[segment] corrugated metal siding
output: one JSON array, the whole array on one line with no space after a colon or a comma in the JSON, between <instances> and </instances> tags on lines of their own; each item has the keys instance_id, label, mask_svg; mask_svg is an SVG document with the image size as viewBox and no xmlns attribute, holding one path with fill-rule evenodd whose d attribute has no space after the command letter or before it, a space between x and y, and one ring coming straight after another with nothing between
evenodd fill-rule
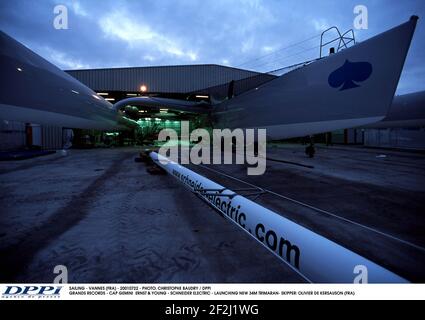
<instances>
[{"instance_id":1,"label":"corrugated metal siding","mask_svg":"<svg viewBox=\"0 0 425 320\"><path fill-rule=\"evenodd\" d=\"M41 127L42 131L42 148L44 149L53 150L62 149L62 127L50 126L46 126L44 125Z\"/></svg>"},{"instance_id":2,"label":"corrugated metal siding","mask_svg":"<svg viewBox=\"0 0 425 320\"><path fill-rule=\"evenodd\" d=\"M0 150L11 150L18 149L22 148L26 146L26 140L25 123L16 121L0 121Z\"/></svg>"},{"instance_id":3,"label":"corrugated metal siding","mask_svg":"<svg viewBox=\"0 0 425 320\"><path fill-rule=\"evenodd\" d=\"M272 75L266 74L259 74L257 75L248 77L240 80L236 80L234 84L234 95L238 95L255 88L263 84L276 78L277 77ZM227 96L230 81L220 85L207 88L197 91L193 91L199 94L209 94L213 96L218 99L223 98Z\"/></svg>"},{"instance_id":4,"label":"corrugated metal siding","mask_svg":"<svg viewBox=\"0 0 425 320\"><path fill-rule=\"evenodd\" d=\"M26 126L24 122L12 121L0 121L0 150L14 150L26 148ZM40 148L47 150L51 150L62 149L62 128L53 126L44 126L34 125L34 130L38 127L41 132L41 143Z\"/></svg>"},{"instance_id":5,"label":"corrugated metal siding","mask_svg":"<svg viewBox=\"0 0 425 320\"><path fill-rule=\"evenodd\" d=\"M102 90L109 91L139 91L140 85L145 84L148 88L149 92L180 93L186 93L224 84L232 80L238 80L258 75L259 73L251 71L239 69L216 65L183 65L181 66L143 67L81 70L72 70L66 71L71 75L84 84L96 91Z\"/></svg>"},{"instance_id":6,"label":"corrugated metal siding","mask_svg":"<svg viewBox=\"0 0 425 320\"><path fill-rule=\"evenodd\" d=\"M420 150L425 150L425 129L423 128L401 129L403 128L392 128L390 129L365 129L364 134L364 142L365 146L375 147L415 149Z\"/></svg>"},{"instance_id":7,"label":"corrugated metal siding","mask_svg":"<svg viewBox=\"0 0 425 320\"><path fill-rule=\"evenodd\" d=\"M343 129L341 130L337 130L332 132L332 143L343 144L345 142L344 135L344 131Z\"/></svg>"}]
</instances>

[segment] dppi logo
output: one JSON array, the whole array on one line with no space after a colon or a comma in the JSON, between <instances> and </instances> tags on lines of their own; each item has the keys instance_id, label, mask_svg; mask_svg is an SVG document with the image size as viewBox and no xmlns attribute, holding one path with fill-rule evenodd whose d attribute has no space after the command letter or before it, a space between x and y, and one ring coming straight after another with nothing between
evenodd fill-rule
<instances>
[{"instance_id":1,"label":"dppi logo","mask_svg":"<svg viewBox=\"0 0 425 320\"><path fill-rule=\"evenodd\" d=\"M21 297L19 298L26 297L40 297L38 298L45 297L58 297L62 288L61 286L6 286L6 288L2 294L3 298L12 298L17 297L15 298Z\"/></svg>"},{"instance_id":2,"label":"dppi logo","mask_svg":"<svg viewBox=\"0 0 425 320\"><path fill-rule=\"evenodd\" d=\"M360 86L354 82L362 82L368 79L372 73L372 65L368 62L351 62L347 60L342 66L331 73L328 78L328 82L331 87L336 88L342 87L338 90L341 91L353 88L359 87Z\"/></svg>"}]
</instances>

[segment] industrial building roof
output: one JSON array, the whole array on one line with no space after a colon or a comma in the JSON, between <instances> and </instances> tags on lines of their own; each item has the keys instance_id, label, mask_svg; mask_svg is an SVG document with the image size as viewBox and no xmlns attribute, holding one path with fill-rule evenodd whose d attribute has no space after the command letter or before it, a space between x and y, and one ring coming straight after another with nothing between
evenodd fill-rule
<instances>
[{"instance_id":1,"label":"industrial building roof","mask_svg":"<svg viewBox=\"0 0 425 320\"><path fill-rule=\"evenodd\" d=\"M78 70L67 70L68 73L87 86L96 91L102 90L113 91L139 91L142 84L145 85L149 92L162 93L160 92L185 93L199 91L206 88L219 86L228 83L233 80L237 81L242 79L253 78L257 78L257 83L259 75L262 79L260 82L273 79L273 76L252 71L212 64L199 64L197 65L153 66L147 67L134 67Z\"/></svg>"}]
</instances>

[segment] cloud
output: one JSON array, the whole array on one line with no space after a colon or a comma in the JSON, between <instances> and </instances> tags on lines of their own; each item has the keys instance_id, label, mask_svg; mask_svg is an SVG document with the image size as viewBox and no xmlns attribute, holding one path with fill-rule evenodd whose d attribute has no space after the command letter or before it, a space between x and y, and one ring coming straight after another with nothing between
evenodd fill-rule
<instances>
[{"instance_id":1,"label":"cloud","mask_svg":"<svg viewBox=\"0 0 425 320\"><path fill-rule=\"evenodd\" d=\"M86 12L78 1L72 1L71 4L72 9L75 14L78 15L85 17L88 16L88 13Z\"/></svg>"},{"instance_id":2,"label":"cloud","mask_svg":"<svg viewBox=\"0 0 425 320\"><path fill-rule=\"evenodd\" d=\"M147 54L143 56L143 59L148 61L151 62L155 61L156 60L155 57L154 57L151 55Z\"/></svg>"},{"instance_id":3,"label":"cloud","mask_svg":"<svg viewBox=\"0 0 425 320\"><path fill-rule=\"evenodd\" d=\"M329 24L326 19L325 19L319 18L321 19L313 19L312 18L311 23L316 31L321 32L329 28Z\"/></svg>"},{"instance_id":4,"label":"cloud","mask_svg":"<svg viewBox=\"0 0 425 320\"><path fill-rule=\"evenodd\" d=\"M166 54L192 61L196 61L198 58L197 53L193 50L187 49L174 39L153 29L148 23L139 21L132 17L125 11L119 11L103 16L99 21L99 25L104 34L105 37L113 39L119 39L125 42L131 48L142 48L148 51L157 51L162 54Z\"/></svg>"},{"instance_id":5,"label":"cloud","mask_svg":"<svg viewBox=\"0 0 425 320\"><path fill-rule=\"evenodd\" d=\"M241 51L243 53L245 53L251 51L254 46L254 39L255 38L251 37L246 40L242 42Z\"/></svg>"},{"instance_id":6,"label":"cloud","mask_svg":"<svg viewBox=\"0 0 425 320\"><path fill-rule=\"evenodd\" d=\"M266 46L268 45L264 46L261 48L262 52L266 53L270 53L274 51L276 49L272 46Z\"/></svg>"},{"instance_id":7,"label":"cloud","mask_svg":"<svg viewBox=\"0 0 425 320\"><path fill-rule=\"evenodd\" d=\"M315 38L300 45L291 45L319 34L328 26L335 25L344 31L353 27L353 7L358 4L357 0L338 1L326 0L319 1L297 0L280 1L276 0L206 0L202 1L194 0L175 1L155 0L132 1L128 0L46 0L42 1L14 0L0 2L0 28L44 57L66 69L91 67L95 68L202 63L213 63L229 65L264 72L318 57L319 49L306 50L319 45L320 38ZM413 14L425 16L424 0L409 0L387 4L385 0L364 0L363 4L369 8L369 30L356 30L356 38L361 41L406 21ZM424 72L416 72L423 61L425 49L425 25L420 20L400 82L400 87L403 91L414 91L424 87ZM52 22L54 17L53 9L56 4L66 4L69 14L69 30L54 30Z\"/></svg>"},{"instance_id":8,"label":"cloud","mask_svg":"<svg viewBox=\"0 0 425 320\"><path fill-rule=\"evenodd\" d=\"M198 60L198 56L196 52L190 51L188 51L187 54L191 61L196 61Z\"/></svg>"},{"instance_id":9,"label":"cloud","mask_svg":"<svg viewBox=\"0 0 425 320\"><path fill-rule=\"evenodd\" d=\"M62 69L90 69L91 67L90 65L82 62L81 60L75 59L71 57L65 53L51 48L47 46L40 48L38 51L44 52L41 54L50 62Z\"/></svg>"}]
</instances>

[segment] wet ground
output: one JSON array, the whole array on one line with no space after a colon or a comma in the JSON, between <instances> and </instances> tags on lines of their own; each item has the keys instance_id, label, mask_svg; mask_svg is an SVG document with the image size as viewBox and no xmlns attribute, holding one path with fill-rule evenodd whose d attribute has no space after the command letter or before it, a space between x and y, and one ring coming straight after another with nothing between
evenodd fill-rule
<instances>
[{"instance_id":1,"label":"wet ground","mask_svg":"<svg viewBox=\"0 0 425 320\"><path fill-rule=\"evenodd\" d=\"M227 221L168 175L152 175L147 172L145 164L133 162L139 148L118 148L114 149L72 150L68 156L54 155L33 159L0 163L0 282L52 282L55 276L52 269L57 265L66 265L70 282L303 282L302 278L237 227ZM415 282L425 282L425 154L367 149L359 147L318 147L315 159L307 159L301 145L275 145L268 149L269 157L278 160L286 160L315 166L311 169L274 161L268 161L266 174L262 176L247 176L245 165L217 165L206 168L190 166L196 171L230 188L244 187L242 182L221 175L225 173L277 193L261 195L256 201L354 251ZM281 196L289 197L323 210L323 213L287 200Z\"/></svg>"}]
</instances>

